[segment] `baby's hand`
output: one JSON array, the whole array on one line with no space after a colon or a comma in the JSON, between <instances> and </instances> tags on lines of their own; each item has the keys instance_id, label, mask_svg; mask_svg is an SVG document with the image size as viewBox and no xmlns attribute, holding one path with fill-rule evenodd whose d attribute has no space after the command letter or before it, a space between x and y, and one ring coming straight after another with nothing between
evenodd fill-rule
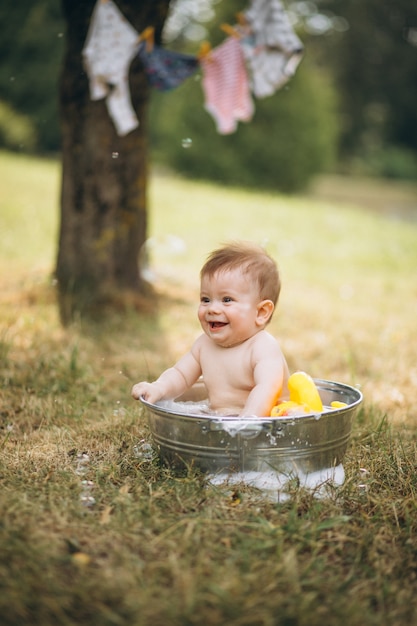
<instances>
[{"instance_id":1,"label":"baby's hand","mask_svg":"<svg viewBox=\"0 0 417 626\"><path fill-rule=\"evenodd\" d=\"M131 396L138 401L141 397L152 404L158 401L162 396L161 390L158 384L154 383L144 382L139 382L132 387Z\"/></svg>"}]
</instances>

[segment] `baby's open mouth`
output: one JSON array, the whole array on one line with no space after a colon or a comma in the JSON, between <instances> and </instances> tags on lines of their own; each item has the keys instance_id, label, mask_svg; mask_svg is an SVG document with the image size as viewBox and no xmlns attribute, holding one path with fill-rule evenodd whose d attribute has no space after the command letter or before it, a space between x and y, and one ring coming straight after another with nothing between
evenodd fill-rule
<instances>
[{"instance_id":1,"label":"baby's open mouth","mask_svg":"<svg viewBox=\"0 0 417 626\"><path fill-rule=\"evenodd\" d=\"M222 322L209 322L209 325L211 329L215 329L220 328L227 325L226 323Z\"/></svg>"}]
</instances>

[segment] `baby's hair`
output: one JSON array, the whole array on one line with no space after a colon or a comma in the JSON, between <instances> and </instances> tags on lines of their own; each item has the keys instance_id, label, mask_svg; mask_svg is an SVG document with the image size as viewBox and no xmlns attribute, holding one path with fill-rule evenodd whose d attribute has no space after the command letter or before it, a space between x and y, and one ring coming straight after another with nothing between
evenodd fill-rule
<instances>
[{"instance_id":1,"label":"baby's hair","mask_svg":"<svg viewBox=\"0 0 417 626\"><path fill-rule=\"evenodd\" d=\"M211 252L201 270L200 275L201 279L205 276L211 277L218 272L239 269L250 278L257 283L259 291L260 300L271 300L276 306L278 299L281 287L280 277L276 263L262 247L248 242L231 242L223 245L222 247Z\"/></svg>"}]
</instances>

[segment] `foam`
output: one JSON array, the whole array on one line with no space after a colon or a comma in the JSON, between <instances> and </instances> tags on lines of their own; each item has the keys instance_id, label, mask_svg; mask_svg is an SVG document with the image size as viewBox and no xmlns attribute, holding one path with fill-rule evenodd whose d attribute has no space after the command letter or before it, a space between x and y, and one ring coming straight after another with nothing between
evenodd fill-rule
<instances>
[{"instance_id":1,"label":"foam","mask_svg":"<svg viewBox=\"0 0 417 626\"><path fill-rule=\"evenodd\" d=\"M273 501L278 502L283 502L289 499L290 495L287 490L288 483L296 479L300 487L313 491L315 496L319 498L323 498L327 495L329 486L339 486L343 484L345 479L345 473L342 463L334 467L322 469L318 471L307 474L297 470L290 475L272 471L258 472L254 471L210 474L208 476L209 482L213 485L233 485L242 484L259 489L263 494Z\"/></svg>"}]
</instances>

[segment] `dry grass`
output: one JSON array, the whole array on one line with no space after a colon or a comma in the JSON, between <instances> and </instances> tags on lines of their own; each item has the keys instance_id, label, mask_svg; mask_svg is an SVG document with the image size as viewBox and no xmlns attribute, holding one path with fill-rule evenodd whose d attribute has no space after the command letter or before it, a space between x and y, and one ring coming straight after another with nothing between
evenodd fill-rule
<instances>
[{"instance_id":1,"label":"dry grass","mask_svg":"<svg viewBox=\"0 0 417 626\"><path fill-rule=\"evenodd\" d=\"M10 168L1 193L0 230L9 234L0 244L0 591L1 625L71 626L80 623L95 626L186 626L229 624L233 626L380 626L399 626L416 623L417 452L414 401L417 383L414 345L417 243L417 226L369 211L356 200L338 204L332 199L289 198L223 189L155 176L151 191L154 240L151 254L158 285L157 314L139 316L133 309L94 325L82 319L68 330L59 326L51 277L56 224L45 206L45 184L55 198L58 175L56 164L0 157ZM199 331L195 317L196 278L201 261L213 246L229 236L265 240L279 261L284 280L283 295L271 331L280 338L292 368L303 368L315 376L361 385L365 395L364 407L357 418L345 462L346 482L322 500L294 485L289 501L276 505L245 485L233 488L211 486L194 471L175 476L142 446L150 441L145 417L128 395L132 381L154 375L179 355ZM30 211L38 217L38 239L33 243L24 223L29 205L18 193L22 167L31 187Z\"/></svg>"}]
</instances>

